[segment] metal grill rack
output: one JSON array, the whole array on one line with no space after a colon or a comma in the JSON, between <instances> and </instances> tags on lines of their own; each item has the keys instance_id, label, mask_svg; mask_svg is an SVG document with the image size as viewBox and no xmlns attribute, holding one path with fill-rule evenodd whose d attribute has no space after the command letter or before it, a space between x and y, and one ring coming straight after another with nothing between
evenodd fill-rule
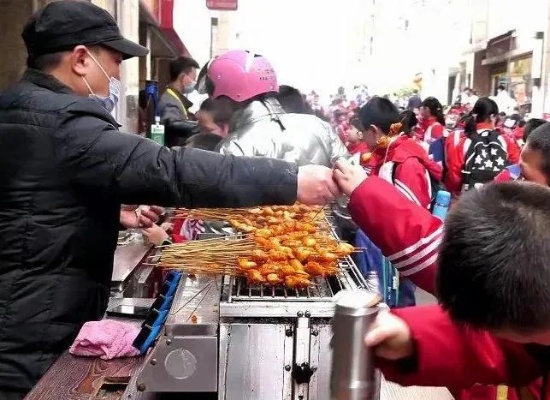
<instances>
[{"instance_id":1,"label":"metal grill rack","mask_svg":"<svg viewBox=\"0 0 550 400\"><path fill-rule=\"evenodd\" d=\"M226 277L226 284L229 286L227 302L250 301L263 301L276 299L278 301L331 301L331 298L339 291L345 289L351 289L364 288L363 279L350 257L348 257L339 263L340 270L336 276L326 277L317 277L313 279L313 285L307 288L299 289L290 289L283 286L253 285L248 285L245 277Z\"/></svg>"}]
</instances>

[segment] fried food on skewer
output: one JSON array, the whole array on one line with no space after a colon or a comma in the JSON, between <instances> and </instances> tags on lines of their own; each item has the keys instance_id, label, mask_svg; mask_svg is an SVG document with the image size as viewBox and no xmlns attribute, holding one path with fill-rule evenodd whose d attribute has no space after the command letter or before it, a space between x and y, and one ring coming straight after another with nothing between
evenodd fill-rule
<instances>
[{"instance_id":1,"label":"fried food on skewer","mask_svg":"<svg viewBox=\"0 0 550 400\"><path fill-rule=\"evenodd\" d=\"M257 270L253 269L251 269L247 271L247 278L249 283L254 284L260 284L265 282L266 280L262 274Z\"/></svg>"},{"instance_id":2,"label":"fried food on skewer","mask_svg":"<svg viewBox=\"0 0 550 400\"><path fill-rule=\"evenodd\" d=\"M293 267L295 271L299 272L300 271L305 271L305 267L304 266L299 260L295 259L291 259L289 263L289 265Z\"/></svg>"},{"instance_id":3,"label":"fried food on skewer","mask_svg":"<svg viewBox=\"0 0 550 400\"><path fill-rule=\"evenodd\" d=\"M289 247L283 246L279 246L279 247L275 249L275 251L283 253L288 257L286 258L293 258L293 250Z\"/></svg>"},{"instance_id":4,"label":"fried food on skewer","mask_svg":"<svg viewBox=\"0 0 550 400\"><path fill-rule=\"evenodd\" d=\"M310 234L306 231L295 231L290 233L289 232L288 236L290 240L300 240L304 238Z\"/></svg>"},{"instance_id":5,"label":"fried food on skewer","mask_svg":"<svg viewBox=\"0 0 550 400\"><path fill-rule=\"evenodd\" d=\"M274 286L278 285L283 282L279 276L279 275L275 273L271 273L266 276L267 283Z\"/></svg>"},{"instance_id":6,"label":"fried food on skewer","mask_svg":"<svg viewBox=\"0 0 550 400\"><path fill-rule=\"evenodd\" d=\"M336 254L328 252L324 252L318 253L314 253L309 256L308 260L317 262L321 263L328 262L333 262L337 261L339 257Z\"/></svg>"},{"instance_id":7,"label":"fried food on skewer","mask_svg":"<svg viewBox=\"0 0 550 400\"><path fill-rule=\"evenodd\" d=\"M338 259L351 255L355 249L350 245L333 238L328 231L324 213L317 207L295 204L291 206L281 206L259 207L252 209L217 209L211 210L201 209L192 214L197 218L207 219L210 214L213 220L227 220L237 231L251 233L250 238L257 247L247 253L238 255L236 273L244 276L253 284L285 285L296 288L306 287L311 284L308 278L333 276L339 273ZM225 271L219 268L215 270Z\"/></svg>"},{"instance_id":8,"label":"fried food on skewer","mask_svg":"<svg viewBox=\"0 0 550 400\"><path fill-rule=\"evenodd\" d=\"M257 268L258 264L255 262L247 260L249 259L243 258L237 258L237 265L239 269L243 270L247 270L255 268Z\"/></svg>"},{"instance_id":9,"label":"fried food on skewer","mask_svg":"<svg viewBox=\"0 0 550 400\"><path fill-rule=\"evenodd\" d=\"M297 271L290 265L289 264L285 264L283 265L282 265L279 273L284 277L292 275L295 275Z\"/></svg>"},{"instance_id":10,"label":"fried food on skewer","mask_svg":"<svg viewBox=\"0 0 550 400\"><path fill-rule=\"evenodd\" d=\"M294 248L301 247L302 245L302 241L298 240L286 240L281 242L283 246Z\"/></svg>"},{"instance_id":11,"label":"fried food on skewer","mask_svg":"<svg viewBox=\"0 0 550 400\"><path fill-rule=\"evenodd\" d=\"M313 276L322 276L324 277L326 272L324 268L322 267L320 263L313 261L309 261L305 266L305 271L309 274Z\"/></svg>"},{"instance_id":12,"label":"fried food on skewer","mask_svg":"<svg viewBox=\"0 0 550 400\"><path fill-rule=\"evenodd\" d=\"M253 249L251 256L252 261L256 262L257 263L264 263L268 261L269 256L265 251L258 249L254 250Z\"/></svg>"},{"instance_id":13,"label":"fried food on skewer","mask_svg":"<svg viewBox=\"0 0 550 400\"><path fill-rule=\"evenodd\" d=\"M294 276L290 275L292 276L286 276L285 279L285 285L289 288L294 289L305 288L311 285L311 281L309 279L298 276Z\"/></svg>"},{"instance_id":14,"label":"fried food on skewer","mask_svg":"<svg viewBox=\"0 0 550 400\"><path fill-rule=\"evenodd\" d=\"M286 261L288 257L288 255L284 252L274 249L269 251L269 259L267 260L274 262Z\"/></svg>"},{"instance_id":15,"label":"fried food on skewer","mask_svg":"<svg viewBox=\"0 0 550 400\"><path fill-rule=\"evenodd\" d=\"M277 264L273 263L267 263L260 267L259 272L264 276L266 276L270 274L278 274L281 269L281 266Z\"/></svg>"},{"instance_id":16,"label":"fried food on skewer","mask_svg":"<svg viewBox=\"0 0 550 400\"><path fill-rule=\"evenodd\" d=\"M308 223L297 222L295 227L297 231L304 231L309 233L307 234L313 234L317 232L317 227L312 224Z\"/></svg>"},{"instance_id":17,"label":"fried food on skewer","mask_svg":"<svg viewBox=\"0 0 550 400\"><path fill-rule=\"evenodd\" d=\"M345 242L342 242L338 243L337 247L334 251L334 253L342 257L348 256L352 254L355 250L354 246L351 245Z\"/></svg>"},{"instance_id":18,"label":"fried food on skewer","mask_svg":"<svg viewBox=\"0 0 550 400\"><path fill-rule=\"evenodd\" d=\"M302 262L302 263L307 261L310 256L315 253L310 248L304 247L299 247L294 250L294 255L298 261Z\"/></svg>"},{"instance_id":19,"label":"fried food on skewer","mask_svg":"<svg viewBox=\"0 0 550 400\"><path fill-rule=\"evenodd\" d=\"M269 229L263 228L265 229L260 229L256 230L255 235L257 237L264 238L268 239L273 237L274 236L272 231Z\"/></svg>"}]
</instances>

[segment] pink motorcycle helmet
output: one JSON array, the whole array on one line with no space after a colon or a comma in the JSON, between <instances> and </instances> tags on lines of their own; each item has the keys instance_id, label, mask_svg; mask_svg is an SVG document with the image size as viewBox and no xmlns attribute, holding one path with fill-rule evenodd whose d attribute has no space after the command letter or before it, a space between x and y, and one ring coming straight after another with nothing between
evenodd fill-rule
<instances>
[{"instance_id":1,"label":"pink motorcycle helmet","mask_svg":"<svg viewBox=\"0 0 550 400\"><path fill-rule=\"evenodd\" d=\"M225 96L236 102L242 102L253 98L259 95L272 92L278 92L279 88L275 71L268 60L262 56L241 50L231 50L211 60L208 65L207 77L207 81L206 85L210 96L214 98Z\"/></svg>"}]
</instances>

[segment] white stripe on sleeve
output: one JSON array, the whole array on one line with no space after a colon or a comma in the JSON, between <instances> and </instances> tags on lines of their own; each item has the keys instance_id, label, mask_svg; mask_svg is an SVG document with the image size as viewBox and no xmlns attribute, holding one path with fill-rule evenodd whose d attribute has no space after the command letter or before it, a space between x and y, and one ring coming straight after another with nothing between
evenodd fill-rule
<instances>
[{"instance_id":1,"label":"white stripe on sleeve","mask_svg":"<svg viewBox=\"0 0 550 400\"><path fill-rule=\"evenodd\" d=\"M404 277L410 276L419 272L434 264L437 260L438 254L438 252L435 252L432 256L422 263L416 266L405 271L400 270L400 274Z\"/></svg>"},{"instance_id":2,"label":"white stripe on sleeve","mask_svg":"<svg viewBox=\"0 0 550 400\"><path fill-rule=\"evenodd\" d=\"M442 225L428 236L420 239L419 241L403 250L389 256L388 259L392 262L400 258L408 255L412 253L421 247L433 241L442 233L443 229L443 225Z\"/></svg>"},{"instance_id":3,"label":"white stripe on sleeve","mask_svg":"<svg viewBox=\"0 0 550 400\"><path fill-rule=\"evenodd\" d=\"M432 242L427 246L421 250L411 255L402 261L393 264L396 268L401 269L416 263L431 253L438 250L440 244L441 244L442 239L441 235Z\"/></svg>"}]
</instances>

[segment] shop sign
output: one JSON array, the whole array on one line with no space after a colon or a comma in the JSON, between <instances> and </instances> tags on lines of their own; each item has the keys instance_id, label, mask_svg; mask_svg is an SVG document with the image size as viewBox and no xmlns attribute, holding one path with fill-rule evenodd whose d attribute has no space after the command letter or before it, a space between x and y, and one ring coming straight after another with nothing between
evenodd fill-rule
<instances>
[{"instance_id":1,"label":"shop sign","mask_svg":"<svg viewBox=\"0 0 550 400\"><path fill-rule=\"evenodd\" d=\"M206 0L206 5L208 9L212 10L233 11L237 10L238 6L238 0Z\"/></svg>"}]
</instances>

